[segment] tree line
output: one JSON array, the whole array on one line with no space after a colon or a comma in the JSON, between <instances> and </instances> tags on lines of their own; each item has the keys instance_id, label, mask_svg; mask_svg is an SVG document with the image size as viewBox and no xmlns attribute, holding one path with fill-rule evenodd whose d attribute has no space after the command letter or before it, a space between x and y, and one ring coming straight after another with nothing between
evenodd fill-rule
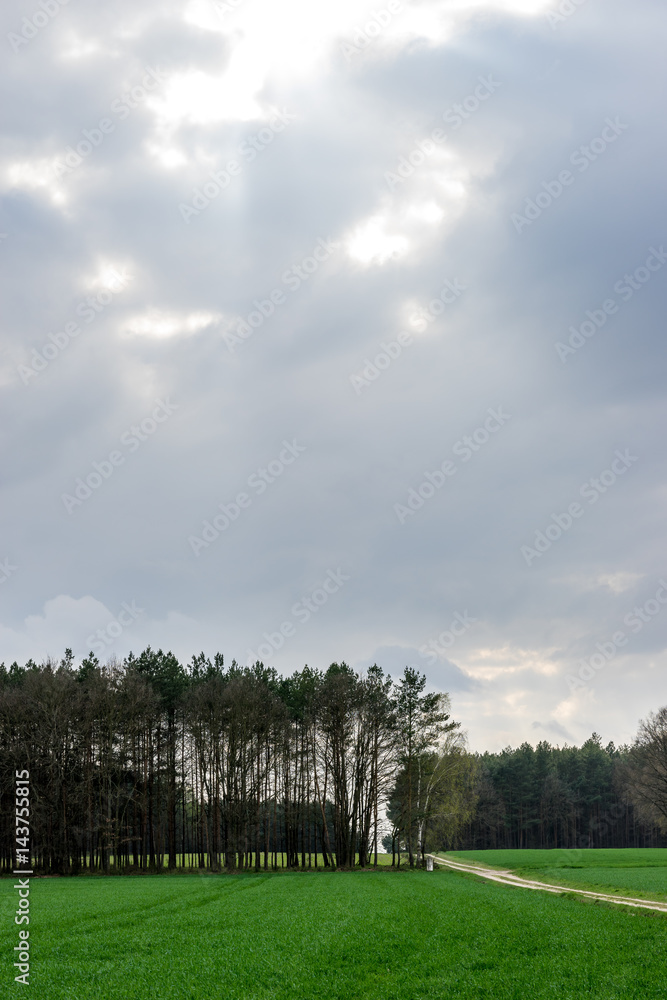
<instances>
[{"instance_id":1,"label":"tree line","mask_svg":"<svg viewBox=\"0 0 667 1000\"><path fill-rule=\"evenodd\" d=\"M636 741L630 746L615 747L612 742L603 747L601 737L595 733L580 747L555 747L543 740L534 748L526 742L517 748L478 756L477 801L474 815L460 832L459 845L466 849L667 847L667 708L641 722Z\"/></svg>"},{"instance_id":2,"label":"tree line","mask_svg":"<svg viewBox=\"0 0 667 1000\"><path fill-rule=\"evenodd\" d=\"M30 856L37 872L62 874L184 868L219 870L375 866L381 849L392 853L392 864L421 865L428 849L667 846L667 708L644 721L633 747L603 746L596 733L580 748L525 744L496 753L470 754L460 724L451 719L448 695L425 692L426 678L411 666L395 681L376 665L361 674L340 662L321 672L307 667L285 678L260 662L246 667L198 654L184 667L173 654L151 649L102 665L92 653L77 666L69 649L60 662L0 665L0 871L15 868L14 775L30 772Z\"/></svg>"},{"instance_id":3,"label":"tree line","mask_svg":"<svg viewBox=\"0 0 667 1000\"><path fill-rule=\"evenodd\" d=\"M396 683L375 665L362 674L335 662L324 673L307 667L286 678L257 661L252 667L225 666L223 656L195 656L186 668L170 653L147 649L139 655L102 665L92 653L77 667L69 649L61 661L0 667L0 778L2 790L0 865L7 872L15 865L14 773L29 771L31 854L37 871L55 873L187 867L222 869L323 866L336 868L375 863L385 822L383 807L400 775L406 791L396 819L402 837L399 848L413 867L424 848L424 782L426 759L438 754L459 725L450 719L446 694L424 694L425 677L410 667Z\"/></svg>"}]
</instances>

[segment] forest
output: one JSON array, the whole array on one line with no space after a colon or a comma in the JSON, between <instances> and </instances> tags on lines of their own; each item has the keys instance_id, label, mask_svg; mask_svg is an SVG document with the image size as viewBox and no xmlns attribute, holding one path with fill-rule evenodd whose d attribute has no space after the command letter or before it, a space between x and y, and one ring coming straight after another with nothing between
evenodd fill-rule
<instances>
[{"instance_id":1,"label":"forest","mask_svg":"<svg viewBox=\"0 0 667 1000\"><path fill-rule=\"evenodd\" d=\"M604 747L596 733L579 748L523 745L493 754L470 754L461 725L451 718L448 695L426 692L426 678L411 666L395 681L376 665L359 674L342 662L322 671L307 667L285 678L259 661L249 668L200 654L184 667L173 654L151 649L102 665L92 653L77 666L69 649L60 662L0 665L0 871L9 872L16 866L15 774L30 791L30 856L36 872L54 874L108 873L184 869L362 868L378 864L378 853L391 852L393 865L421 866L427 850L463 848L667 846L660 809L630 794L641 768L651 788L650 766L637 756L641 747Z\"/></svg>"},{"instance_id":2,"label":"forest","mask_svg":"<svg viewBox=\"0 0 667 1000\"><path fill-rule=\"evenodd\" d=\"M494 754L486 753L478 757L480 767L474 816L460 832L459 841L464 849L525 848L575 848L667 847L667 830L661 830L661 817L633 792L631 784L636 775L638 747L615 747L612 742L603 747L599 735L594 733L581 747L554 747L543 740L534 749L529 743Z\"/></svg>"}]
</instances>

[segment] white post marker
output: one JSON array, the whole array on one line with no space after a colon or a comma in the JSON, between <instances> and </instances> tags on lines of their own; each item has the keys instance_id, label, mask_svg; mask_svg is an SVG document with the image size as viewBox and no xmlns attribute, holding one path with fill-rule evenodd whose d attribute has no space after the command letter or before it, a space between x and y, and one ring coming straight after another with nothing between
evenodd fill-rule
<instances>
[{"instance_id":1,"label":"white post marker","mask_svg":"<svg viewBox=\"0 0 667 1000\"><path fill-rule=\"evenodd\" d=\"M433 871L433 858L431 857L427 857L426 861L426 865L427 871Z\"/></svg>"}]
</instances>

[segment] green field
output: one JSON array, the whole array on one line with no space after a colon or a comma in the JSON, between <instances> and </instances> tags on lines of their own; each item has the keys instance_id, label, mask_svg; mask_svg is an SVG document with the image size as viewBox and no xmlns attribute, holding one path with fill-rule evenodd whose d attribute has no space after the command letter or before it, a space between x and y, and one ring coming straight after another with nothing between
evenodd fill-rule
<instances>
[{"instance_id":1,"label":"green field","mask_svg":"<svg viewBox=\"0 0 667 1000\"><path fill-rule=\"evenodd\" d=\"M122 859L118 859L110 854L109 861L109 874L145 874L149 872L155 874L168 870L167 857L163 856L156 863L155 869L141 869L137 866L129 865ZM199 854L185 854L185 864L182 853L178 853L176 859L176 869L189 873L199 874L202 870L199 866ZM325 869L324 856L319 853L305 853L305 865L301 865L302 855L299 853L299 863L297 867L301 870ZM270 853L266 869L268 871L287 869L287 854L278 852L275 858L276 863L274 868L274 856ZM391 866L393 855L378 851L378 865ZM97 875L101 873L97 870L91 871L87 868L78 874L85 876L92 874ZM408 865L408 856L404 850L401 855L401 865ZM254 852L250 858L250 866L246 870L255 870L255 857ZM260 868L264 871L265 853L260 852ZM204 853L204 870L208 869L208 855ZM218 861L218 870L225 863ZM373 864L373 857L372 853L369 865ZM359 855L355 855L358 862ZM294 865L291 870L295 870Z\"/></svg>"},{"instance_id":2,"label":"green field","mask_svg":"<svg viewBox=\"0 0 667 1000\"><path fill-rule=\"evenodd\" d=\"M667 900L667 849L587 849L583 850L512 850L452 852L442 855L456 860L481 862L486 865L510 870L524 877L555 884L662 901Z\"/></svg>"},{"instance_id":3,"label":"green field","mask_svg":"<svg viewBox=\"0 0 667 1000\"><path fill-rule=\"evenodd\" d=\"M176 1000L335 1000L444 1000L449 997L464 1000L579 1000L583 997L605 1000L666 998L664 963L667 917L650 911L632 911L573 898L512 889L446 870L391 872L380 872L150 876L35 879L31 881L31 997L35 1000ZM2 997L25 996L24 987L13 982L12 951L18 937L12 914L17 902L12 880L1 879Z\"/></svg>"}]
</instances>

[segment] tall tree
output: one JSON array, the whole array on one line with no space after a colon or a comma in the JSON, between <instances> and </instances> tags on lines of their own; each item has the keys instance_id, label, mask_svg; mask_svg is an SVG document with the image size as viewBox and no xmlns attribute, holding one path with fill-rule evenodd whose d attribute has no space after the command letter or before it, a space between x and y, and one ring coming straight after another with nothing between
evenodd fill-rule
<instances>
[{"instance_id":1,"label":"tall tree","mask_svg":"<svg viewBox=\"0 0 667 1000\"><path fill-rule=\"evenodd\" d=\"M425 753L436 748L445 734L457 728L459 723L449 722L449 697L443 693L423 693L426 683L426 677L407 665L399 682L395 702L398 736L398 762L405 772L406 787L402 824L405 834L410 868L414 867L414 842L417 801L420 793L419 786L420 778L419 763Z\"/></svg>"},{"instance_id":2,"label":"tall tree","mask_svg":"<svg viewBox=\"0 0 667 1000\"><path fill-rule=\"evenodd\" d=\"M138 675L147 679L160 699L166 725L164 748L167 791L166 811L167 823L168 866L175 869L177 862L176 817L177 783L177 758L179 742L179 734L177 728L177 710L183 694L188 684L188 678L182 666L172 653L164 653L161 649L154 653L149 646L138 658L128 657L128 663ZM163 734L160 725L156 734L158 754L160 752Z\"/></svg>"}]
</instances>

